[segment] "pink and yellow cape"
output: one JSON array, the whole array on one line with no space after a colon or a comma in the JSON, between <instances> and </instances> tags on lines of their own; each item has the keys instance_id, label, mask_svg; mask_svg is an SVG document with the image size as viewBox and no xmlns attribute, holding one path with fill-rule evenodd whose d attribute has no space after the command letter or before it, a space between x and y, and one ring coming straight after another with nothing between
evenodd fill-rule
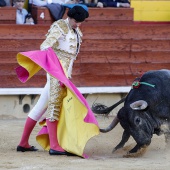
<instances>
[{"instance_id":1,"label":"pink and yellow cape","mask_svg":"<svg viewBox=\"0 0 170 170\"><path fill-rule=\"evenodd\" d=\"M57 79L67 87L67 96L63 99L63 103L61 111L60 118L57 129L57 135L59 143L64 150L82 157L84 157L83 152L86 144L89 139L94 136L99 134L99 130L97 121L88 104L86 100L72 82L66 77L61 65L52 48L47 49L49 50L41 51L40 50L34 51L22 52L17 54L17 61L20 66L16 68L16 72L18 77L20 81L24 83L28 80L42 68L48 73ZM43 128L39 133L36 138L37 142L46 150L50 149L49 139L48 135L48 131L43 131Z\"/></svg>"}]
</instances>

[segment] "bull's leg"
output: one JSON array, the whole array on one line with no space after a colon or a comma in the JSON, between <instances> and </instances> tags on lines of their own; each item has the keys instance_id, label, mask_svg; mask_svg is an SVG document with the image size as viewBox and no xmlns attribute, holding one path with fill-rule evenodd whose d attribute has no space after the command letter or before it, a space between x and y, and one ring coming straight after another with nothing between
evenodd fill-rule
<instances>
[{"instance_id":1,"label":"bull's leg","mask_svg":"<svg viewBox=\"0 0 170 170\"><path fill-rule=\"evenodd\" d=\"M112 151L112 153L113 153L117 150L123 147L128 140L130 136L130 134L128 132L124 130L121 141L120 142Z\"/></svg>"}]
</instances>

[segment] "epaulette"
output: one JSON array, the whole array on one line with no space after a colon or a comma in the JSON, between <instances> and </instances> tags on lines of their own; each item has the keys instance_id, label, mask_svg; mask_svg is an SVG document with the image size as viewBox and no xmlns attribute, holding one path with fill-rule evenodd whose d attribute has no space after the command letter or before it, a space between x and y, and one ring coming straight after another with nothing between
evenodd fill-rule
<instances>
[{"instance_id":1,"label":"epaulette","mask_svg":"<svg viewBox=\"0 0 170 170\"><path fill-rule=\"evenodd\" d=\"M61 19L57 21L56 22L56 23L60 28L63 32L65 34L67 34L69 30L67 25L65 21L66 20Z\"/></svg>"}]
</instances>

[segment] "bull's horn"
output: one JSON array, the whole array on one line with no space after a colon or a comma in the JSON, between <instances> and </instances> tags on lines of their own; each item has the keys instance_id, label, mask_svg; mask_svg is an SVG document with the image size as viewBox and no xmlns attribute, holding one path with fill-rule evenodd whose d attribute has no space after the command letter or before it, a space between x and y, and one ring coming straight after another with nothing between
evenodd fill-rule
<instances>
[{"instance_id":1,"label":"bull's horn","mask_svg":"<svg viewBox=\"0 0 170 170\"><path fill-rule=\"evenodd\" d=\"M130 107L134 110L144 110L148 105L146 101L142 100L139 100L135 102L131 104L130 103Z\"/></svg>"},{"instance_id":2,"label":"bull's horn","mask_svg":"<svg viewBox=\"0 0 170 170\"><path fill-rule=\"evenodd\" d=\"M100 129L100 132L105 133L111 131L119 122L119 118L118 120L117 115L113 120L111 124L105 129Z\"/></svg>"}]
</instances>

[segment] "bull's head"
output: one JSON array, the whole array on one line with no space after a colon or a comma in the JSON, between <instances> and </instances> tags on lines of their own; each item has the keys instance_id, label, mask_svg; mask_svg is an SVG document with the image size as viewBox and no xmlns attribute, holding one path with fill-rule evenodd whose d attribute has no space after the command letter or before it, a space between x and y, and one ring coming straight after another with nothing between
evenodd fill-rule
<instances>
[{"instance_id":1,"label":"bull's head","mask_svg":"<svg viewBox=\"0 0 170 170\"><path fill-rule=\"evenodd\" d=\"M121 125L124 129L124 136L128 137L132 136L136 142L138 144L129 152L135 152L142 147L149 145L151 141L152 136L154 132L154 130L151 118L147 111L147 109L148 105L146 101L142 100L138 100L140 101L136 101L127 105L127 103L118 113L117 118L120 122ZM121 139L126 141L128 139Z\"/></svg>"},{"instance_id":2,"label":"bull's head","mask_svg":"<svg viewBox=\"0 0 170 170\"><path fill-rule=\"evenodd\" d=\"M136 142L138 144L129 152L132 153L137 152L137 150L141 148L150 144L152 136L154 132L153 126L152 123L151 118L147 112L148 105L146 101L142 100L139 100L129 104L128 105L125 101L125 105L119 111L117 115L110 125L106 128L104 129L100 129L101 132L105 133L112 130L119 122L124 129L124 131L121 142L115 147L113 151L114 151L124 146L125 142L126 143L130 136L132 136Z\"/></svg>"}]
</instances>

